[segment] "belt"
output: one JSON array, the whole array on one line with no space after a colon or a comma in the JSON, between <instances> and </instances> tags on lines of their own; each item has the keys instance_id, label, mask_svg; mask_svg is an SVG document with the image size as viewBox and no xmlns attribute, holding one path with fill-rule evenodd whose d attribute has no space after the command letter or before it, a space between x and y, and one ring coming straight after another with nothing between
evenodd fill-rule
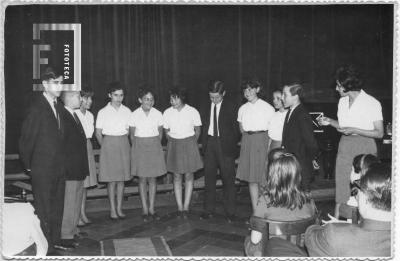
<instances>
[{"instance_id":1,"label":"belt","mask_svg":"<svg viewBox=\"0 0 400 261\"><path fill-rule=\"evenodd\" d=\"M244 133L248 133L246 134L251 135L260 133L264 133L267 131L248 131Z\"/></svg>"},{"instance_id":2,"label":"belt","mask_svg":"<svg viewBox=\"0 0 400 261\"><path fill-rule=\"evenodd\" d=\"M220 136L216 136L208 135L209 138L220 138Z\"/></svg>"}]
</instances>

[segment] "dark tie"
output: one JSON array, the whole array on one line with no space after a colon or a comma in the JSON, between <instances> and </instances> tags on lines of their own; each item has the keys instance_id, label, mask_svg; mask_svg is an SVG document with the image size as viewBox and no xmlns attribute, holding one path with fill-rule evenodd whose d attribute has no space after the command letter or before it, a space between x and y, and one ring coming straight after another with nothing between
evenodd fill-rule
<instances>
[{"instance_id":1,"label":"dark tie","mask_svg":"<svg viewBox=\"0 0 400 261\"><path fill-rule=\"evenodd\" d=\"M76 113L74 111L73 116L79 128L81 133L84 133L84 130L82 125Z\"/></svg>"},{"instance_id":2,"label":"dark tie","mask_svg":"<svg viewBox=\"0 0 400 261\"><path fill-rule=\"evenodd\" d=\"M291 110L290 108L287 112L287 113L285 117L283 129L282 134L282 146L285 146L286 132L287 126L289 119L289 117Z\"/></svg>"},{"instance_id":3,"label":"dark tie","mask_svg":"<svg viewBox=\"0 0 400 261\"><path fill-rule=\"evenodd\" d=\"M218 137L218 128L217 113L217 106L218 105L214 104L213 117L213 135L214 137Z\"/></svg>"},{"instance_id":4,"label":"dark tie","mask_svg":"<svg viewBox=\"0 0 400 261\"><path fill-rule=\"evenodd\" d=\"M57 102L55 101L53 102L56 113L56 117L58 129L60 130L60 119L59 112L57 104Z\"/></svg>"}]
</instances>

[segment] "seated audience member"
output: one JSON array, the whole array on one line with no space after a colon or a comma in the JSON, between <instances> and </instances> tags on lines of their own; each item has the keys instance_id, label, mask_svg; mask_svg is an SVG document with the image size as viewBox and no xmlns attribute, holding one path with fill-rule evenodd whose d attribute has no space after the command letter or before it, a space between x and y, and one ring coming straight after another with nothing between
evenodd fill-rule
<instances>
[{"instance_id":1,"label":"seated audience member","mask_svg":"<svg viewBox=\"0 0 400 261\"><path fill-rule=\"evenodd\" d=\"M368 170L365 175L361 177L360 184L360 190L357 196L360 214L362 218L361 222L357 225L348 223L329 223L323 226L315 225L309 227L305 234L305 242L309 255L315 257L319 256L342 257L379 257L391 255L391 222L392 218L391 207L391 172L390 167L382 163L374 163ZM287 256L291 256L287 253L299 253L299 248L290 242L274 238L267 242L267 253L271 256L282 256L280 253L283 249Z\"/></svg>"},{"instance_id":2,"label":"seated audience member","mask_svg":"<svg viewBox=\"0 0 400 261\"><path fill-rule=\"evenodd\" d=\"M300 189L301 179L301 170L299 162L293 154L284 152L282 149L275 149L270 152L269 158L273 159L269 164L266 180L266 184L261 195L258 200L254 214L255 216L280 221L292 221L304 219L315 216L316 208L314 203L305 192ZM262 235L260 232L252 230L250 237L245 238L245 251L247 256L261 256L262 245L260 244Z\"/></svg>"},{"instance_id":3,"label":"seated audience member","mask_svg":"<svg viewBox=\"0 0 400 261\"><path fill-rule=\"evenodd\" d=\"M358 191L359 182L360 178L364 175L370 166L374 163L380 162L379 161L379 159L375 156L371 154L360 154L355 157L354 157L353 161L352 170L350 175L351 191L351 196L349 200L347 201L347 205L352 206L358 206L357 201L355 197Z\"/></svg>"},{"instance_id":4,"label":"seated audience member","mask_svg":"<svg viewBox=\"0 0 400 261\"><path fill-rule=\"evenodd\" d=\"M17 255L26 256L46 256L48 248L48 243L41 229L39 218L34 214L34 209L30 203L22 203L7 203L3 204L3 222L2 226L3 230L2 237L2 254L5 256L13 256Z\"/></svg>"}]
</instances>

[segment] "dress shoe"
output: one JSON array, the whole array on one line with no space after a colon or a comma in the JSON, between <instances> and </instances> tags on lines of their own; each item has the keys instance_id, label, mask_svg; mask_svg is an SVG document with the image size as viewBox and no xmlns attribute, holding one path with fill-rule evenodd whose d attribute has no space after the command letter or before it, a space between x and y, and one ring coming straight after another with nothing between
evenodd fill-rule
<instances>
[{"instance_id":1,"label":"dress shoe","mask_svg":"<svg viewBox=\"0 0 400 261\"><path fill-rule=\"evenodd\" d=\"M118 218L121 219L125 219L126 217L126 215L124 214L119 214L117 213Z\"/></svg>"},{"instance_id":2,"label":"dress shoe","mask_svg":"<svg viewBox=\"0 0 400 261\"><path fill-rule=\"evenodd\" d=\"M214 218L214 214L211 212L205 212L200 215L200 219L205 220L209 219Z\"/></svg>"},{"instance_id":3,"label":"dress shoe","mask_svg":"<svg viewBox=\"0 0 400 261\"><path fill-rule=\"evenodd\" d=\"M115 221L119 220L119 219L118 215L117 217L114 217L110 216L110 218L109 216L110 220Z\"/></svg>"},{"instance_id":4,"label":"dress shoe","mask_svg":"<svg viewBox=\"0 0 400 261\"><path fill-rule=\"evenodd\" d=\"M182 210L182 215L183 219L188 219L189 213L189 211L188 210L184 210L183 212Z\"/></svg>"},{"instance_id":5,"label":"dress shoe","mask_svg":"<svg viewBox=\"0 0 400 261\"><path fill-rule=\"evenodd\" d=\"M144 223L146 223L150 221L150 218L148 214L143 214L142 217Z\"/></svg>"},{"instance_id":6,"label":"dress shoe","mask_svg":"<svg viewBox=\"0 0 400 261\"><path fill-rule=\"evenodd\" d=\"M159 221L161 218L156 212L152 214L150 214L150 217L155 221Z\"/></svg>"},{"instance_id":7,"label":"dress shoe","mask_svg":"<svg viewBox=\"0 0 400 261\"><path fill-rule=\"evenodd\" d=\"M64 239L60 241L60 243L55 244L54 247L55 249L63 251L68 251L72 250L76 248L75 244L74 244L72 239Z\"/></svg>"}]
</instances>

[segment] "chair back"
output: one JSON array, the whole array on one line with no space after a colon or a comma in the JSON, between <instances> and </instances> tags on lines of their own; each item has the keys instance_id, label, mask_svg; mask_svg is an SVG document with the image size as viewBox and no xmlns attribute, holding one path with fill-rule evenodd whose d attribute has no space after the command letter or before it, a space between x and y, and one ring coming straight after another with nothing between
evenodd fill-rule
<instances>
[{"instance_id":1,"label":"chair back","mask_svg":"<svg viewBox=\"0 0 400 261\"><path fill-rule=\"evenodd\" d=\"M264 250L266 242L270 237L270 235L283 237L287 238L285 239L294 243L300 247L304 247L304 234L307 228L312 225L316 223L317 215L306 219L294 221L280 221L267 219L254 216L250 217L250 229L262 233L262 256L265 256L265 252Z\"/></svg>"}]
</instances>

